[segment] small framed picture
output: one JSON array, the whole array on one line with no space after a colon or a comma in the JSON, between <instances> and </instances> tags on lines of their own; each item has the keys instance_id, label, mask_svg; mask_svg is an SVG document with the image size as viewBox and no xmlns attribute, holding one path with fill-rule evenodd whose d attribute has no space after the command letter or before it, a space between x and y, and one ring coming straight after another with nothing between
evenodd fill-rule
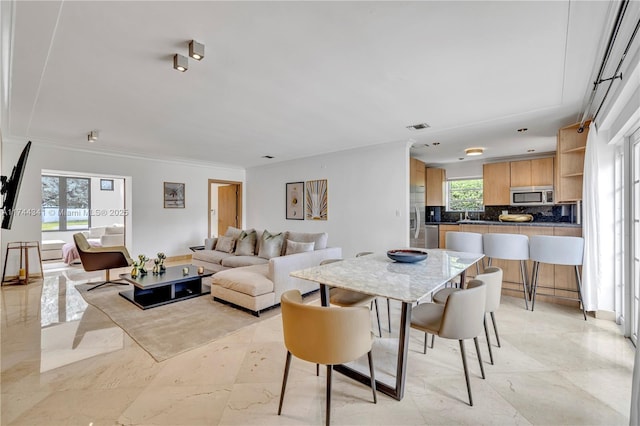
<instances>
[{"instance_id":1,"label":"small framed picture","mask_svg":"<svg viewBox=\"0 0 640 426\"><path fill-rule=\"evenodd\" d=\"M113 191L114 189L114 180L110 179L100 179L100 189L103 191Z\"/></svg>"},{"instance_id":2,"label":"small framed picture","mask_svg":"<svg viewBox=\"0 0 640 426\"><path fill-rule=\"evenodd\" d=\"M286 184L286 220L304 220L304 182L293 182Z\"/></svg>"},{"instance_id":3,"label":"small framed picture","mask_svg":"<svg viewBox=\"0 0 640 426\"><path fill-rule=\"evenodd\" d=\"M185 208L185 184L183 183L164 182L164 208Z\"/></svg>"}]
</instances>

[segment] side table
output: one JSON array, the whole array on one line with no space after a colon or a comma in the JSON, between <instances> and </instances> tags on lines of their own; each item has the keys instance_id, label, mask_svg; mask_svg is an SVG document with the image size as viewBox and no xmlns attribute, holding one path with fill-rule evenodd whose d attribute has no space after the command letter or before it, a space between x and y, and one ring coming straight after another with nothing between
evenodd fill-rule
<instances>
[{"instance_id":1,"label":"side table","mask_svg":"<svg viewBox=\"0 0 640 426\"><path fill-rule=\"evenodd\" d=\"M41 276L43 276L42 260L40 250L40 243L37 241L29 241L27 242L8 242L5 257L5 261L2 278L2 285L7 284L28 284L29 280L29 250L36 249L38 261L39 263ZM6 281L6 270L9 257L9 253L16 250L19 250L19 267L17 276Z\"/></svg>"}]
</instances>

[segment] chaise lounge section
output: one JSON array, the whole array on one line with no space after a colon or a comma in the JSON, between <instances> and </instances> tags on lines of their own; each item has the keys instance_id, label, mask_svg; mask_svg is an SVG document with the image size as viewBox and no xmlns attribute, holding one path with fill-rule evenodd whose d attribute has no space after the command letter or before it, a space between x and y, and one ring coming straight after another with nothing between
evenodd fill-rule
<instances>
[{"instance_id":1,"label":"chaise lounge section","mask_svg":"<svg viewBox=\"0 0 640 426\"><path fill-rule=\"evenodd\" d=\"M192 256L192 263L217 272L212 276L203 280L211 285L211 294L215 300L238 306L250 311L255 315L259 315L260 311L270 308L279 304L281 294L291 289L298 289L303 294L318 290L318 284L289 276L292 271L317 266L325 259L342 257L342 250L338 247L327 247L328 233L312 233L288 232L272 233L268 231L242 230L235 228L229 228L223 237L205 240L205 250L196 251Z\"/></svg>"}]
</instances>

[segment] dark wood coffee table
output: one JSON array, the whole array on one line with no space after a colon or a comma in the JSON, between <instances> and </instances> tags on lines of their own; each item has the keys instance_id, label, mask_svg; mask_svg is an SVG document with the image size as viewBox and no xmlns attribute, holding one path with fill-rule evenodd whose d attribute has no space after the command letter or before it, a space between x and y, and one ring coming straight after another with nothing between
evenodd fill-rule
<instances>
[{"instance_id":1,"label":"dark wood coffee table","mask_svg":"<svg viewBox=\"0 0 640 426\"><path fill-rule=\"evenodd\" d=\"M134 285L133 290L129 290L118 292L121 296L143 309L147 309L196 297L210 293L210 291L202 291L202 278L213 275L214 271L204 270L203 274L198 274L197 270L197 266L191 265L168 266L163 274L155 275L149 273L132 279L131 274L121 274L120 278ZM184 274L183 268L188 268L188 274Z\"/></svg>"}]
</instances>

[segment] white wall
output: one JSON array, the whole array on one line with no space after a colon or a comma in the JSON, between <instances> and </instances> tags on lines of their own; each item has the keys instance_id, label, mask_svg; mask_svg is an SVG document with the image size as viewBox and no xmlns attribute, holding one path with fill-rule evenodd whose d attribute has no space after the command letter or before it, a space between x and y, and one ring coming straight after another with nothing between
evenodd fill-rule
<instances>
[{"instance_id":1,"label":"white wall","mask_svg":"<svg viewBox=\"0 0 640 426\"><path fill-rule=\"evenodd\" d=\"M126 229L131 241L127 246L132 256L143 253L152 258L160 250L171 256L190 253L189 246L202 244L207 233L208 197L208 179L218 179L245 182L245 170L217 166L136 158L85 151L75 151L33 143L30 152L17 205L17 209L41 209L41 169L52 169L74 171L95 175L131 176L131 202L126 206L131 212L132 226ZM8 241L41 241L40 216L15 216L11 230L2 230L2 256ZM184 209L163 209L163 185L165 181L185 183L186 200ZM3 142L2 170L11 170L26 142L22 141L9 141L5 138Z\"/></svg>"},{"instance_id":2,"label":"white wall","mask_svg":"<svg viewBox=\"0 0 640 426\"><path fill-rule=\"evenodd\" d=\"M329 232L329 245L342 247L344 257L350 257L361 251L385 251L393 248L406 247L409 243L409 146L403 142L340 152L253 168L247 170L246 200L246 228L267 229L271 231ZM328 221L285 220L285 184L289 182L308 181L318 179L328 179Z\"/></svg>"},{"instance_id":3,"label":"white wall","mask_svg":"<svg viewBox=\"0 0 640 426\"><path fill-rule=\"evenodd\" d=\"M464 160L456 163L447 163L439 167L446 169L446 179L452 179L477 178L482 178L483 174L483 160L476 160L468 161Z\"/></svg>"},{"instance_id":4,"label":"white wall","mask_svg":"<svg viewBox=\"0 0 640 426\"><path fill-rule=\"evenodd\" d=\"M125 186L125 180L121 178L103 178L91 177L91 211L92 209L91 223L91 227L110 226L115 224L124 225L124 216L121 211L127 212L124 206ZM100 183L101 179L108 179L113 180L113 191L101 190ZM105 211L107 214L103 214Z\"/></svg>"}]
</instances>

